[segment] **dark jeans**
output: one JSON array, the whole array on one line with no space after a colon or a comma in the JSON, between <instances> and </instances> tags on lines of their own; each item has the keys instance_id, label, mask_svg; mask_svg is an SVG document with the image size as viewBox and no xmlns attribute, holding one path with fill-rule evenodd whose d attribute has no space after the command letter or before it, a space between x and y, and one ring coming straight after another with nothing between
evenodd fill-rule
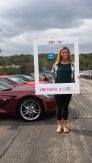
<instances>
[{"instance_id":1,"label":"dark jeans","mask_svg":"<svg viewBox=\"0 0 92 163\"><path fill-rule=\"evenodd\" d=\"M63 120L61 119L66 120L68 119L68 115L69 113L68 108L72 95L73 94L58 94L60 95L55 95L56 102L57 106L56 112L57 120Z\"/></svg>"}]
</instances>

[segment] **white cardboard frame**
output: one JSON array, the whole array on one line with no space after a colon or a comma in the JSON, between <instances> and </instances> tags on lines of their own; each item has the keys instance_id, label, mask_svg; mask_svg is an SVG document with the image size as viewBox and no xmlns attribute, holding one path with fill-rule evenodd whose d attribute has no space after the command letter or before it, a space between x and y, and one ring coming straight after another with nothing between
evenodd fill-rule
<instances>
[{"instance_id":1,"label":"white cardboard frame","mask_svg":"<svg viewBox=\"0 0 92 163\"><path fill-rule=\"evenodd\" d=\"M33 44L34 58L34 63L35 79L35 94L39 95L52 94L79 94L80 92L80 85L78 75L79 77L79 50L78 39L76 38L67 38L63 39L45 39L33 40ZM73 44L74 46L75 62L75 82L73 83L55 83L41 84L39 81L39 73L38 56L38 49L39 45L48 45L51 44L61 44L61 45L63 44L67 46L67 44Z\"/></svg>"}]
</instances>

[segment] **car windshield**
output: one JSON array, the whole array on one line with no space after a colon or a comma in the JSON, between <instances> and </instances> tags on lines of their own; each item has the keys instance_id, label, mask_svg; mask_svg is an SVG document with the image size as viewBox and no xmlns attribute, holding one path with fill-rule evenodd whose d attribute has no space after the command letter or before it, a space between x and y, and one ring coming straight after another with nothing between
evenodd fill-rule
<instances>
[{"instance_id":1,"label":"car windshield","mask_svg":"<svg viewBox=\"0 0 92 163\"><path fill-rule=\"evenodd\" d=\"M34 78L28 75L24 75L20 74L21 75L17 75L13 76L16 77L20 79L21 81L21 79L27 82L34 81Z\"/></svg>"},{"instance_id":2,"label":"car windshield","mask_svg":"<svg viewBox=\"0 0 92 163\"><path fill-rule=\"evenodd\" d=\"M9 79L17 84L21 84L26 83L24 80L19 77L15 76L11 76L7 78Z\"/></svg>"},{"instance_id":3,"label":"car windshield","mask_svg":"<svg viewBox=\"0 0 92 163\"><path fill-rule=\"evenodd\" d=\"M13 87L5 83L0 81L0 91L2 91L11 90Z\"/></svg>"},{"instance_id":4,"label":"car windshield","mask_svg":"<svg viewBox=\"0 0 92 163\"><path fill-rule=\"evenodd\" d=\"M26 75L22 75L24 76L20 76L22 77L27 81L34 81L34 78L32 76Z\"/></svg>"},{"instance_id":5,"label":"car windshield","mask_svg":"<svg viewBox=\"0 0 92 163\"><path fill-rule=\"evenodd\" d=\"M10 85L17 84L13 82L7 78L0 78L0 81Z\"/></svg>"}]
</instances>

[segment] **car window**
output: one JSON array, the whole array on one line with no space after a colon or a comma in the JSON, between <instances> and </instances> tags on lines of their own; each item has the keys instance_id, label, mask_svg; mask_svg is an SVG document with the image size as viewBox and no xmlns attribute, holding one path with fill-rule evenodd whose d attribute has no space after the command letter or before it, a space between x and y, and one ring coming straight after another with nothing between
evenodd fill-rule
<instances>
[{"instance_id":1,"label":"car window","mask_svg":"<svg viewBox=\"0 0 92 163\"><path fill-rule=\"evenodd\" d=\"M25 75L24 75L24 77L32 81L35 79L31 76Z\"/></svg>"},{"instance_id":2,"label":"car window","mask_svg":"<svg viewBox=\"0 0 92 163\"><path fill-rule=\"evenodd\" d=\"M16 82L11 80L12 79L6 78L4 79L6 83L11 84L18 84Z\"/></svg>"},{"instance_id":3,"label":"car window","mask_svg":"<svg viewBox=\"0 0 92 163\"><path fill-rule=\"evenodd\" d=\"M34 78L28 75L23 75L19 74L21 75L17 75L13 76L23 80L27 82L32 81L34 81Z\"/></svg>"},{"instance_id":4,"label":"car window","mask_svg":"<svg viewBox=\"0 0 92 163\"><path fill-rule=\"evenodd\" d=\"M10 82L7 78L3 79L5 78L0 78L0 81L5 82L5 83L10 85L14 84L11 80Z\"/></svg>"},{"instance_id":5,"label":"car window","mask_svg":"<svg viewBox=\"0 0 92 163\"><path fill-rule=\"evenodd\" d=\"M9 85L5 83L0 81L0 91L3 91L8 90L14 88Z\"/></svg>"}]
</instances>

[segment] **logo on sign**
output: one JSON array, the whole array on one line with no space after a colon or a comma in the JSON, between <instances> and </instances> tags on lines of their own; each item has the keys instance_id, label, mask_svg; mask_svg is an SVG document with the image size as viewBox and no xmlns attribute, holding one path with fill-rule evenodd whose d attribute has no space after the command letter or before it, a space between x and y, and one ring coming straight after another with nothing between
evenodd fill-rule
<instances>
[{"instance_id":1,"label":"logo on sign","mask_svg":"<svg viewBox=\"0 0 92 163\"><path fill-rule=\"evenodd\" d=\"M50 53L49 55L48 53L48 59L49 61L53 61L55 58L55 54L54 53Z\"/></svg>"}]
</instances>

